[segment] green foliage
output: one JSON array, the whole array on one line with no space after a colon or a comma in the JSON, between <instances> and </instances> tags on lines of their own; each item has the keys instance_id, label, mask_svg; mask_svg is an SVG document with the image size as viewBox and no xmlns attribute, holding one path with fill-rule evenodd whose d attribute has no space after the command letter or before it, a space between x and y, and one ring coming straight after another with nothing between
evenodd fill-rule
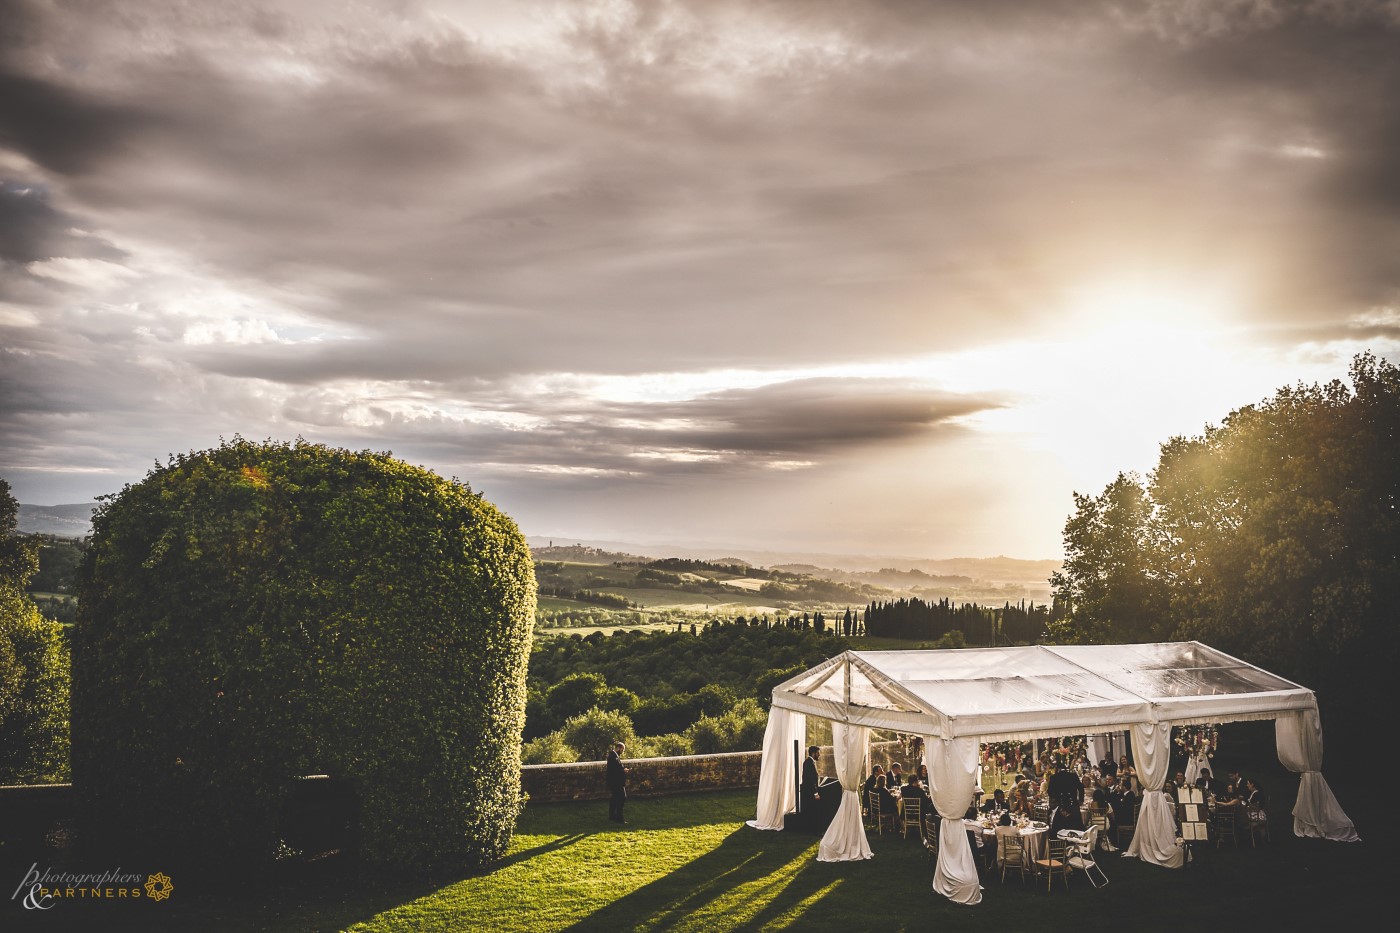
<instances>
[{"instance_id":1,"label":"green foliage","mask_svg":"<svg viewBox=\"0 0 1400 933\"><path fill-rule=\"evenodd\" d=\"M32 541L16 536L17 506L7 482L0 480L0 784L66 781L69 771L69 656L61 625L43 616L24 590L38 569L38 548Z\"/></svg>"},{"instance_id":2,"label":"green foliage","mask_svg":"<svg viewBox=\"0 0 1400 933\"><path fill-rule=\"evenodd\" d=\"M521 754L521 761L523 765L566 763L578 761L578 753L566 741L561 731L555 731L523 744Z\"/></svg>"},{"instance_id":3,"label":"green foliage","mask_svg":"<svg viewBox=\"0 0 1400 933\"><path fill-rule=\"evenodd\" d=\"M639 737L635 740L635 744L628 749L630 756L635 758L652 757L675 757L695 754L694 745L688 736L679 734L663 734L663 735Z\"/></svg>"},{"instance_id":4,"label":"green foliage","mask_svg":"<svg viewBox=\"0 0 1400 933\"><path fill-rule=\"evenodd\" d=\"M519 752L535 595L531 558L516 525L470 489L382 454L237 439L208 451L178 456L101 505L82 571L74 663L74 773L85 840L141 846L166 858L267 860L276 849L275 827L292 777L321 772L347 780L358 796L361 854L368 862L409 866L484 864L503 853L519 808Z\"/></svg>"},{"instance_id":5,"label":"green foliage","mask_svg":"<svg viewBox=\"0 0 1400 933\"><path fill-rule=\"evenodd\" d=\"M569 719L562 730L564 742L579 753L579 760L586 761L602 760L613 743L620 741L630 746L635 744L635 732L631 721L624 713L594 708Z\"/></svg>"},{"instance_id":6,"label":"green foliage","mask_svg":"<svg viewBox=\"0 0 1400 933\"><path fill-rule=\"evenodd\" d=\"M720 715L716 716L705 715L687 730L687 735L696 754L703 754L761 749L768 715L754 698L745 698Z\"/></svg>"},{"instance_id":7,"label":"green foliage","mask_svg":"<svg viewBox=\"0 0 1400 933\"><path fill-rule=\"evenodd\" d=\"M50 538L41 543L38 554L39 570L28 584L28 589L39 592L66 594L75 592L77 572L82 560L85 545L80 541Z\"/></svg>"},{"instance_id":8,"label":"green foliage","mask_svg":"<svg viewBox=\"0 0 1400 933\"><path fill-rule=\"evenodd\" d=\"M1121 474L1097 497L1075 494L1076 511L1066 523L1064 537L1066 555L1062 569L1051 576L1055 597L1071 607L1072 617L1059 620L1050 626L1051 636L1061 642L1094 643L1122 643L1159 641L1169 637L1173 627L1167 612L1164 541L1149 493L1135 476Z\"/></svg>"},{"instance_id":9,"label":"green foliage","mask_svg":"<svg viewBox=\"0 0 1400 933\"><path fill-rule=\"evenodd\" d=\"M1077 511L1066 524L1066 567L1054 580L1057 600L1069 603L1070 615L1054 627L1060 639L1080 641L1138 641L1165 638L1198 639L1318 690L1334 724L1359 727L1382 704L1400 654L1400 635L1394 622L1400 589L1400 369L1368 354L1353 360L1350 387L1342 382L1282 389L1264 403L1239 409L1198 437L1168 440L1147 485L1122 476L1098 497L1076 497Z\"/></svg>"},{"instance_id":10,"label":"green foliage","mask_svg":"<svg viewBox=\"0 0 1400 933\"><path fill-rule=\"evenodd\" d=\"M742 697L757 697L767 704L775 681L759 683L770 671L803 670L847 648L849 642L833 635L800 629L727 624L711 626L697 632L618 632L612 636L551 638L537 643L530 659L531 706L526 735L532 739L562 727L565 718L593 705L629 712L637 732L643 736L682 733L703 715L718 716ZM567 689L581 694L555 706L565 714L557 719L548 699L574 674L585 678ZM637 696L636 705L629 710L620 695L609 692L619 688Z\"/></svg>"}]
</instances>

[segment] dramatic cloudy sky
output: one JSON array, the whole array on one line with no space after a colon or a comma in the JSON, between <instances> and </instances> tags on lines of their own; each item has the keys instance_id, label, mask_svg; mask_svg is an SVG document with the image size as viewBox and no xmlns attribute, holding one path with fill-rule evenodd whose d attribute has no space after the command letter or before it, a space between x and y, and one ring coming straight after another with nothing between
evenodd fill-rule
<instances>
[{"instance_id":1,"label":"dramatic cloudy sky","mask_svg":"<svg viewBox=\"0 0 1400 933\"><path fill-rule=\"evenodd\" d=\"M23 502L54 505L117 490L173 451L207 447L234 433L380 449L471 482L535 535L915 555L1057 556L1072 491L1096 492L1121 469L1151 469L1160 440L1192 432L1286 383L1341 377L1358 350L1400 359L1400 7L1390 2L924 2L885 0L624 2L0 0L0 471Z\"/></svg>"}]
</instances>

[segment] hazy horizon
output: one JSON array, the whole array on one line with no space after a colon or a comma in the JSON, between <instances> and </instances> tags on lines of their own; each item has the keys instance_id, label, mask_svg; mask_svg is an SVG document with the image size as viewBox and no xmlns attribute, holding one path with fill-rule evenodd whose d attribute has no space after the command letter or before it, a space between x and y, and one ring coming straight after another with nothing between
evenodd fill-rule
<instances>
[{"instance_id":1,"label":"hazy horizon","mask_svg":"<svg viewBox=\"0 0 1400 933\"><path fill-rule=\"evenodd\" d=\"M534 536L598 540L715 542L716 548L890 555L1059 557L1073 493L1097 493L1121 470L1149 471L1170 436L1195 433L1286 385L1339 378L1362 349L1400 361L1400 8L1377 3L951 2L936 4L845 0L496 3L444 0L383 3L62 4L9 0L0 21L0 471L24 504L61 505L116 491L174 452L208 448L235 434L385 451L472 484Z\"/></svg>"}]
</instances>

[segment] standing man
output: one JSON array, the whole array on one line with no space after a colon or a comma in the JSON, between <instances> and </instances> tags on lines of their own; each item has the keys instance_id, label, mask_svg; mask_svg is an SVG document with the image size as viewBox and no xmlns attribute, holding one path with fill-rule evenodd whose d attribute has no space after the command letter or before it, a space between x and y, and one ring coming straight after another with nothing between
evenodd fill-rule
<instances>
[{"instance_id":1,"label":"standing man","mask_svg":"<svg viewBox=\"0 0 1400 933\"><path fill-rule=\"evenodd\" d=\"M819 746L812 745L808 749L808 754L803 763L800 789L801 809L804 819L810 821L815 825L816 815L816 802L821 799L817 789L820 783L817 762L820 751Z\"/></svg>"},{"instance_id":2,"label":"standing man","mask_svg":"<svg viewBox=\"0 0 1400 933\"><path fill-rule=\"evenodd\" d=\"M609 750L606 765L606 781L610 796L609 819L623 824L627 822L623 815L623 808L626 798L626 780L630 769L623 766L621 756L625 749L624 743L619 741Z\"/></svg>"}]
</instances>

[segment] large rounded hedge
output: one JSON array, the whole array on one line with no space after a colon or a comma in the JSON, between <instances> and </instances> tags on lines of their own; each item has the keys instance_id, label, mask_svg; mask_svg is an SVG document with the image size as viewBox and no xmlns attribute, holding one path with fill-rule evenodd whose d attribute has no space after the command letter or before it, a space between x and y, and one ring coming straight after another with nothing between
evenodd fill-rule
<instances>
[{"instance_id":1,"label":"large rounded hedge","mask_svg":"<svg viewBox=\"0 0 1400 933\"><path fill-rule=\"evenodd\" d=\"M388 456L304 443L255 443L237 438L212 450L177 456L99 507L81 579L80 609L74 642L72 751L82 839L105 848L171 857L255 862L272 858L288 792L297 776L322 772L349 782L359 802L360 854L371 863L416 867L476 866L503 854L520 806L519 755L536 590L531 556L517 525L471 489Z\"/></svg>"}]
</instances>

